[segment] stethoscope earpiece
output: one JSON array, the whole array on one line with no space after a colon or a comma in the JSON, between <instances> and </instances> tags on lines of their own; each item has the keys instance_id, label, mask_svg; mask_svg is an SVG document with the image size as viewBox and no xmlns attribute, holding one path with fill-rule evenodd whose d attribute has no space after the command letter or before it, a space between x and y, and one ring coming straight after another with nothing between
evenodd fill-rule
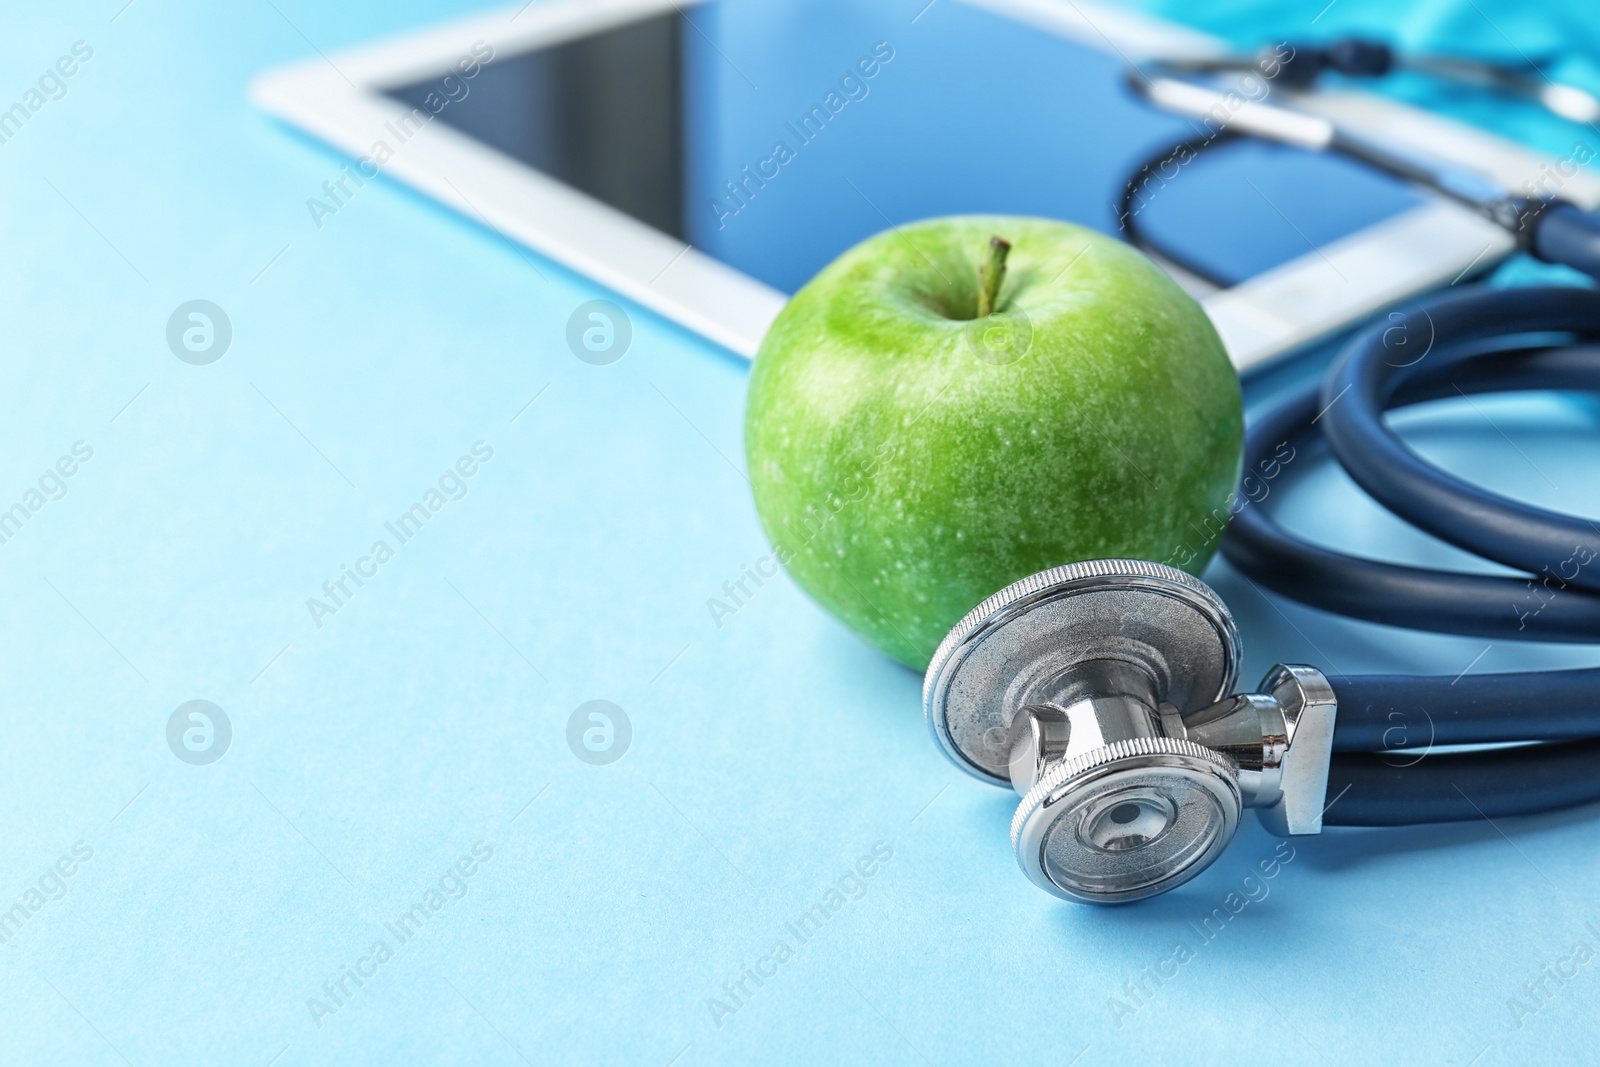
<instances>
[{"instance_id":1,"label":"stethoscope earpiece","mask_svg":"<svg viewBox=\"0 0 1600 1067\"><path fill-rule=\"evenodd\" d=\"M1240 654L1238 631L1223 601L1205 583L1171 567L1138 560L1096 560L1051 569L1023 579L984 601L955 626L934 655L925 678L924 703L931 729L944 755L975 776L1023 794L1012 825L1012 845L1025 875L1042 889L1069 900L1103 904L1137 900L1167 891L1204 871L1233 839L1244 806L1257 807L1267 828L1284 836L1320 832L1336 706L1329 683L1314 667L1276 667L1257 694L1231 696Z\"/></svg>"}]
</instances>

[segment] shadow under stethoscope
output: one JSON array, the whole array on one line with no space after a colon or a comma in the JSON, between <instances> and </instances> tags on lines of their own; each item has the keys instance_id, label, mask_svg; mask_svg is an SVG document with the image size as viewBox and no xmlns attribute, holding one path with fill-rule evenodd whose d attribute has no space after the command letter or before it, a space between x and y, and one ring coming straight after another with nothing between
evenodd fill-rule
<instances>
[{"instance_id":1,"label":"shadow under stethoscope","mask_svg":"<svg viewBox=\"0 0 1600 1067\"><path fill-rule=\"evenodd\" d=\"M1499 819L1393 827L1330 827L1317 835L1281 839L1266 832L1249 815L1226 854L1206 872L1171 892L1127 905L1102 907L1057 903L1051 922L1081 950L1087 943L1103 942L1107 952L1126 953L1128 933L1165 932L1194 951L1219 939L1225 929L1238 929L1232 940L1249 945L1259 936L1278 937L1286 910L1300 907L1291 901L1304 898L1305 874L1346 877L1362 868L1432 853L1492 848L1504 849L1507 864L1536 865L1537 861L1529 856L1529 841L1566 831L1600 819L1600 803L1558 811ZM1265 924L1234 922L1248 913L1274 920ZM1256 926L1256 937L1245 931Z\"/></svg>"}]
</instances>

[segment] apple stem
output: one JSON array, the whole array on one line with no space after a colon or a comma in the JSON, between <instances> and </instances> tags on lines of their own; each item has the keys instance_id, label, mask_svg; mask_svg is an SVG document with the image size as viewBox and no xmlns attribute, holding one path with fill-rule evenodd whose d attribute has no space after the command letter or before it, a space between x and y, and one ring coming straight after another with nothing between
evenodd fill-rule
<instances>
[{"instance_id":1,"label":"apple stem","mask_svg":"<svg viewBox=\"0 0 1600 1067\"><path fill-rule=\"evenodd\" d=\"M997 236L990 239L989 259L980 267L980 287L977 314L977 318L985 318L991 315L996 308L998 295L1006 270L1006 260L1012 246L1008 241Z\"/></svg>"}]
</instances>

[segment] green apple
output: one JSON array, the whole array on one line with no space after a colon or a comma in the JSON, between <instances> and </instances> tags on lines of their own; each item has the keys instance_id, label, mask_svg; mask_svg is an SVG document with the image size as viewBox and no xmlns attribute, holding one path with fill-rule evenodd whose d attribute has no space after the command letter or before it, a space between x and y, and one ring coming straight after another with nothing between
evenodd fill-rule
<instances>
[{"instance_id":1,"label":"green apple","mask_svg":"<svg viewBox=\"0 0 1600 1067\"><path fill-rule=\"evenodd\" d=\"M912 667L924 668L947 631L971 608L1009 583L1047 567L1093 558L1128 557L1167 562L1199 574L1217 547L1239 473L1243 427L1239 383L1218 336L1201 308L1162 270L1129 246L1080 226L1037 218L966 216L924 221L879 234L845 253L800 290L779 315L761 345L750 380L745 432L748 468L759 515L779 561L806 592L871 644Z\"/></svg>"}]
</instances>

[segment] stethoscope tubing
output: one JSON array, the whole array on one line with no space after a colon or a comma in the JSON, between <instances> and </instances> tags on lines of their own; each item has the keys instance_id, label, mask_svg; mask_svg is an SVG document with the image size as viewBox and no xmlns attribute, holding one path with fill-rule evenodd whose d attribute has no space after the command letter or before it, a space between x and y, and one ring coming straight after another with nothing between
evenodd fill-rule
<instances>
[{"instance_id":1,"label":"stethoscope tubing","mask_svg":"<svg viewBox=\"0 0 1600 1067\"><path fill-rule=\"evenodd\" d=\"M1593 521L1527 505L1490 492L1430 464L1385 427L1381 417L1392 396L1431 359L1434 379L1449 378L1449 367L1474 357L1466 346L1472 342L1538 332L1600 338L1600 298L1593 290L1561 287L1452 292L1389 319L1374 345L1371 335L1349 348L1327 376L1322 389L1322 429L1341 465L1365 492L1406 522L1464 550L1536 576L1556 578L1562 585L1600 592L1600 529ZM1584 388L1600 391L1600 364L1596 364ZM1398 351L1382 341L1396 335L1407 339ZM1598 350L1587 349L1577 358L1593 358Z\"/></svg>"},{"instance_id":2,"label":"stethoscope tubing","mask_svg":"<svg viewBox=\"0 0 1600 1067\"><path fill-rule=\"evenodd\" d=\"M1342 826L1400 826L1426 823L1492 820L1508 816L1534 814L1600 801L1600 738L1470 752L1429 753L1419 760L1415 754L1395 753L1335 754L1331 762L1324 824Z\"/></svg>"},{"instance_id":3,"label":"stethoscope tubing","mask_svg":"<svg viewBox=\"0 0 1600 1067\"><path fill-rule=\"evenodd\" d=\"M1600 596L1555 581L1543 582L1531 577L1443 571L1361 558L1310 542L1287 531L1263 506L1245 504L1232 519L1221 551L1232 563L1261 584L1294 599L1337 614L1403 628L1485 638L1489 640L1600 643ZM1442 358L1410 380L1390 399L1389 409L1442 397L1519 389L1593 388L1600 379L1600 350L1584 347L1495 350L1464 362L1448 363ZM1283 402L1250 426L1245 438L1244 470L1268 469L1285 442L1299 453L1323 442L1324 390L1320 383ZM1382 322L1351 343L1382 358ZM1600 294L1587 294L1600 304Z\"/></svg>"},{"instance_id":4,"label":"stethoscope tubing","mask_svg":"<svg viewBox=\"0 0 1600 1067\"><path fill-rule=\"evenodd\" d=\"M1600 339L1600 293L1584 288L1542 287L1502 290L1475 288L1433 298L1354 337L1324 381L1277 406L1247 431L1244 470L1264 470L1282 457L1284 446L1314 452L1320 437L1354 480L1398 516L1443 540L1526 573L1520 577L1433 570L1366 559L1312 543L1286 530L1262 504L1245 504L1234 517L1222 547L1228 561L1259 585L1319 609L1391 626L1492 639L1600 644L1600 532L1591 521L1524 505L1474 486L1423 461L1383 424L1384 412L1428 400L1518 390L1600 390L1600 347L1584 342ZM1395 825L1519 814L1600 800L1600 668L1499 674L1329 676L1339 702L1326 822L1341 825ZM1532 745L1469 752L1438 752L1435 746L1535 741ZM1405 346L1392 344L1396 329L1404 330Z\"/></svg>"}]
</instances>

